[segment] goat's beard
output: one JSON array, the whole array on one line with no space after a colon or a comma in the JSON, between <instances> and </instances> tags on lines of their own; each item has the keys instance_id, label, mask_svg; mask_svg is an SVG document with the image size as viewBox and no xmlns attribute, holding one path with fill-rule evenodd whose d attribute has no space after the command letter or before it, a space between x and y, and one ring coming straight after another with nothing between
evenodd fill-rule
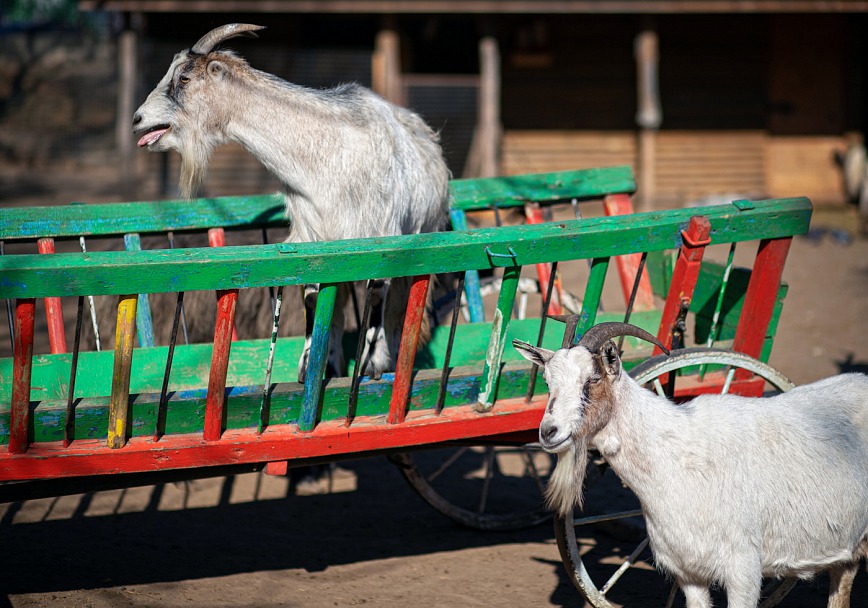
<instances>
[{"instance_id":1,"label":"goat's beard","mask_svg":"<svg viewBox=\"0 0 868 608\"><path fill-rule=\"evenodd\" d=\"M546 487L545 496L547 505L558 515L562 517L571 517L574 507L581 507L583 502L583 488L588 460L588 438L582 437L572 444L568 450L558 453L558 460Z\"/></svg>"},{"instance_id":2,"label":"goat's beard","mask_svg":"<svg viewBox=\"0 0 868 608\"><path fill-rule=\"evenodd\" d=\"M180 151L182 161L179 182L180 195L186 199L191 199L199 195L206 179L208 166L213 148L206 142L184 137Z\"/></svg>"}]
</instances>

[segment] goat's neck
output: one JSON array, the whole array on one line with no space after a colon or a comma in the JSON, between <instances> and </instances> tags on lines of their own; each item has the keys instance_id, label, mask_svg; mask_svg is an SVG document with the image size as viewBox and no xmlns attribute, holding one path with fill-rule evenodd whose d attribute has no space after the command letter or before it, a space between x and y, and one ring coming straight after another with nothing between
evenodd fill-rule
<instances>
[{"instance_id":1,"label":"goat's neck","mask_svg":"<svg viewBox=\"0 0 868 608\"><path fill-rule=\"evenodd\" d=\"M650 392L628 379L623 379L619 384L610 417L604 427L594 435L592 442L619 476L644 501L642 491L662 483L671 475L673 467L677 467L677 458L666 457L667 445L672 445L672 437L683 437L687 429L684 423L684 413L669 401Z\"/></svg>"}]
</instances>

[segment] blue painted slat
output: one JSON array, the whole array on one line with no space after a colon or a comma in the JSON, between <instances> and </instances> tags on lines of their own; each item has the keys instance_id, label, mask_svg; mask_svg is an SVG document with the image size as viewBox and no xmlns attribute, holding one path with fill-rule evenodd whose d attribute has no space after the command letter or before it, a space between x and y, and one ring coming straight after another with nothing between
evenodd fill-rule
<instances>
[{"instance_id":1,"label":"blue painted slat","mask_svg":"<svg viewBox=\"0 0 868 608\"><path fill-rule=\"evenodd\" d=\"M317 299L311 345L304 384L302 412L298 424L299 431L312 431L315 425L322 389L323 377L328 359L329 351L329 341L337 290L337 284L321 284Z\"/></svg>"},{"instance_id":2,"label":"blue painted slat","mask_svg":"<svg viewBox=\"0 0 868 608\"><path fill-rule=\"evenodd\" d=\"M138 297L136 320L138 339L140 347L151 347L155 346L155 342L151 312L148 295L141 292ZM129 233L124 235L124 243L126 251L141 251L141 241L139 233Z\"/></svg>"},{"instance_id":3,"label":"blue painted slat","mask_svg":"<svg viewBox=\"0 0 868 608\"><path fill-rule=\"evenodd\" d=\"M479 274L477 270L467 270L465 276L465 294L471 322L485 322L484 309L481 296ZM450 214L452 226L454 230L467 230L468 228L465 212L457 209L451 209Z\"/></svg>"}]
</instances>

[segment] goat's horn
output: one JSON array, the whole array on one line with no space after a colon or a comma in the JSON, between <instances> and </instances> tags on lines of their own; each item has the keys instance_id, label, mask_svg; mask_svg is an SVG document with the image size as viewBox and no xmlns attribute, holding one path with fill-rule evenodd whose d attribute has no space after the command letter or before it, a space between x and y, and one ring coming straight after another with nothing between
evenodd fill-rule
<instances>
[{"instance_id":1,"label":"goat's horn","mask_svg":"<svg viewBox=\"0 0 868 608\"><path fill-rule=\"evenodd\" d=\"M202 55L209 53L219 44L229 39L242 36L257 37L254 32L260 30L265 29L265 26L249 24L234 23L221 26L212 30L206 34L191 48L191 52L195 54Z\"/></svg>"},{"instance_id":2,"label":"goat's horn","mask_svg":"<svg viewBox=\"0 0 868 608\"><path fill-rule=\"evenodd\" d=\"M596 352L609 340L623 335L634 336L654 344L660 348L668 355L669 351L657 338L648 332L641 328L627 323L619 322L603 322L592 327L583 335L578 344L586 348L591 352Z\"/></svg>"}]
</instances>

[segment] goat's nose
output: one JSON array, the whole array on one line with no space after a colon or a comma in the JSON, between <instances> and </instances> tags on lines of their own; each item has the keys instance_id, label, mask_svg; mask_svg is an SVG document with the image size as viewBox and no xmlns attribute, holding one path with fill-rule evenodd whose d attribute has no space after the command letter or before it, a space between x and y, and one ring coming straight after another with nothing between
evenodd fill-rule
<instances>
[{"instance_id":1,"label":"goat's nose","mask_svg":"<svg viewBox=\"0 0 868 608\"><path fill-rule=\"evenodd\" d=\"M539 432L541 441L545 443L550 442L551 439L557 435L558 429L557 425L551 424L545 424L540 426Z\"/></svg>"},{"instance_id":2,"label":"goat's nose","mask_svg":"<svg viewBox=\"0 0 868 608\"><path fill-rule=\"evenodd\" d=\"M133 127L137 126L141 123L142 119L142 115L138 113L135 113L133 119Z\"/></svg>"}]
</instances>

